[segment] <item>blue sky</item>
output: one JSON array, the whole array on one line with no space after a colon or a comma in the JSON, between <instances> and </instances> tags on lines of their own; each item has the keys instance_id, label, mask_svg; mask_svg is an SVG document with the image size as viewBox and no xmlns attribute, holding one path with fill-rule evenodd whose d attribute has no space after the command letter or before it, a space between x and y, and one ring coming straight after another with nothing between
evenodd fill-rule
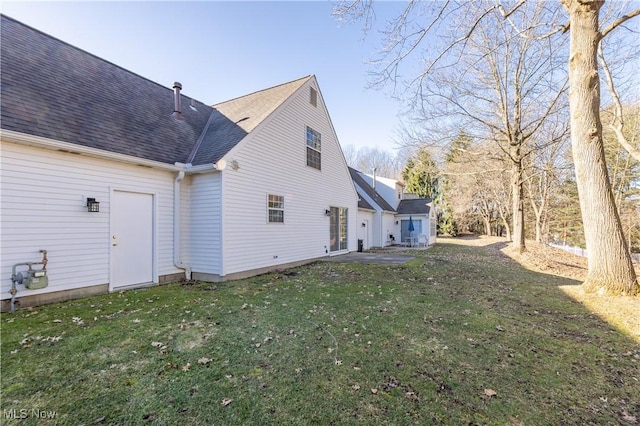
<instances>
[{"instance_id":1,"label":"blue sky","mask_svg":"<svg viewBox=\"0 0 640 426\"><path fill-rule=\"evenodd\" d=\"M380 42L373 33L363 36L360 23L351 25L338 22L332 15L331 1L233 2L201 1L195 2L12 2L2 1L2 13L167 87L175 81L182 82L184 94L209 104L213 104L315 73L342 146L375 147L388 151L396 149L393 139L397 135L399 106L383 93L366 88L370 67L366 62L374 57ZM405 4L388 2L376 4L377 24L392 16Z\"/></svg>"}]
</instances>

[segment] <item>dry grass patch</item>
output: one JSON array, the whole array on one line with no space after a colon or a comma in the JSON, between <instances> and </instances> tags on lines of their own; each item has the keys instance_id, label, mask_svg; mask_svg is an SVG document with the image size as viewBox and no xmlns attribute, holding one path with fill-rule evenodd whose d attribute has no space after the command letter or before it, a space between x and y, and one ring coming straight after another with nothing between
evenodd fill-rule
<instances>
[{"instance_id":1,"label":"dry grass patch","mask_svg":"<svg viewBox=\"0 0 640 426\"><path fill-rule=\"evenodd\" d=\"M417 258L404 265L368 265L320 262L283 272L215 285L208 283L175 284L101 296L1 315L2 424L196 425L423 424L513 425L524 424L637 425L639 420L640 345L558 289L563 286L578 288L579 281L526 268L502 253L505 241L481 239L444 239L431 249L410 251ZM11 415L35 408L57 413L55 419L17 418Z\"/></svg>"},{"instance_id":2,"label":"dry grass patch","mask_svg":"<svg viewBox=\"0 0 640 426\"><path fill-rule=\"evenodd\" d=\"M581 286L560 286L562 291L585 306L590 310L640 343L640 296L610 296L584 292ZM586 278L587 270L587 259L565 251L532 241L527 241L527 250L521 254L517 254L508 248L503 248L501 251L527 268L536 271L582 281ZM498 237L484 237L480 239L486 243L500 241ZM635 266L637 274L640 278L640 264Z\"/></svg>"}]
</instances>

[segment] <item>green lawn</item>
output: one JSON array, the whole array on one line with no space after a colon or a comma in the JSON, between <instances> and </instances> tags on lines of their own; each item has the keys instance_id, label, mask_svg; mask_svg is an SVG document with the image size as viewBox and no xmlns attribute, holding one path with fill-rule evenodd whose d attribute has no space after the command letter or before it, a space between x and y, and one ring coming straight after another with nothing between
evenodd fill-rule
<instances>
[{"instance_id":1,"label":"green lawn","mask_svg":"<svg viewBox=\"0 0 640 426\"><path fill-rule=\"evenodd\" d=\"M567 296L558 286L577 285L576 281L526 270L491 246L477 247L444 241L429 250L410 252L418 258L402 266L318 263L282 272L226 283L176 284L95 297L1 315L2 424L208 425L327 424L577 425L638 424L640 420L640 345L633 338L610 325Z\"/></svg>"}]
</instances>

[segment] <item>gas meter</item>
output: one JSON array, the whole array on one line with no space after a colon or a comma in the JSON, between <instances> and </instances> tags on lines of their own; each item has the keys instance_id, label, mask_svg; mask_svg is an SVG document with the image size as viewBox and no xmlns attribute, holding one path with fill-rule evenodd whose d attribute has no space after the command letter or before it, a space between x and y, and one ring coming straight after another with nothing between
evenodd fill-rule
<instances>
[{"instance_id":1,"label":"gas meter","mask_svg":"<svg viewBox=\"0 0 640 426\"><path fill-rule=\"evenodd\" d=\"M29 269L29 270L20 272L15 275L15 279L16 283L20 284L24 284L27 289L39 289L44 288L48 286L48 277L46 274L46 270L35 270Z\"/></svg>"}]
</instances>

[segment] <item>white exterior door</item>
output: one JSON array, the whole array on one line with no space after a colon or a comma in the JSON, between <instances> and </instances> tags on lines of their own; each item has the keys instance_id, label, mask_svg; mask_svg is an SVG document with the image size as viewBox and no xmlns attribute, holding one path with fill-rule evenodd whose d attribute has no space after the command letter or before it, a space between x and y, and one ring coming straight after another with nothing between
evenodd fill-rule
<instances>
[{"instance_id":1,"label":"white exterior door","mask_svg":"<svg viewBox=\"0 0 640 426\"><path fill-rule=\"evenodd\" d=\"M114 191L111 202L112 230L110 241L111 245L111 274L110 285L111 289L153 282L153 222L154 218L153 195L120 191Z\"/></svg>"},{"instance_id":2,"label":"white exterior door","mask_svg":"<svg viewBox=\"0 0 640 426\"><path fill-rule=\"evenodd\" d=\"M358 239L363 241L363 249L366 250L370 248L369 241L369 232L370 234L369 225L369 220L367 219L363 219L358 221L359 223L358 230L357 235L358 233Z\"/></svg>"}]
</instances>

